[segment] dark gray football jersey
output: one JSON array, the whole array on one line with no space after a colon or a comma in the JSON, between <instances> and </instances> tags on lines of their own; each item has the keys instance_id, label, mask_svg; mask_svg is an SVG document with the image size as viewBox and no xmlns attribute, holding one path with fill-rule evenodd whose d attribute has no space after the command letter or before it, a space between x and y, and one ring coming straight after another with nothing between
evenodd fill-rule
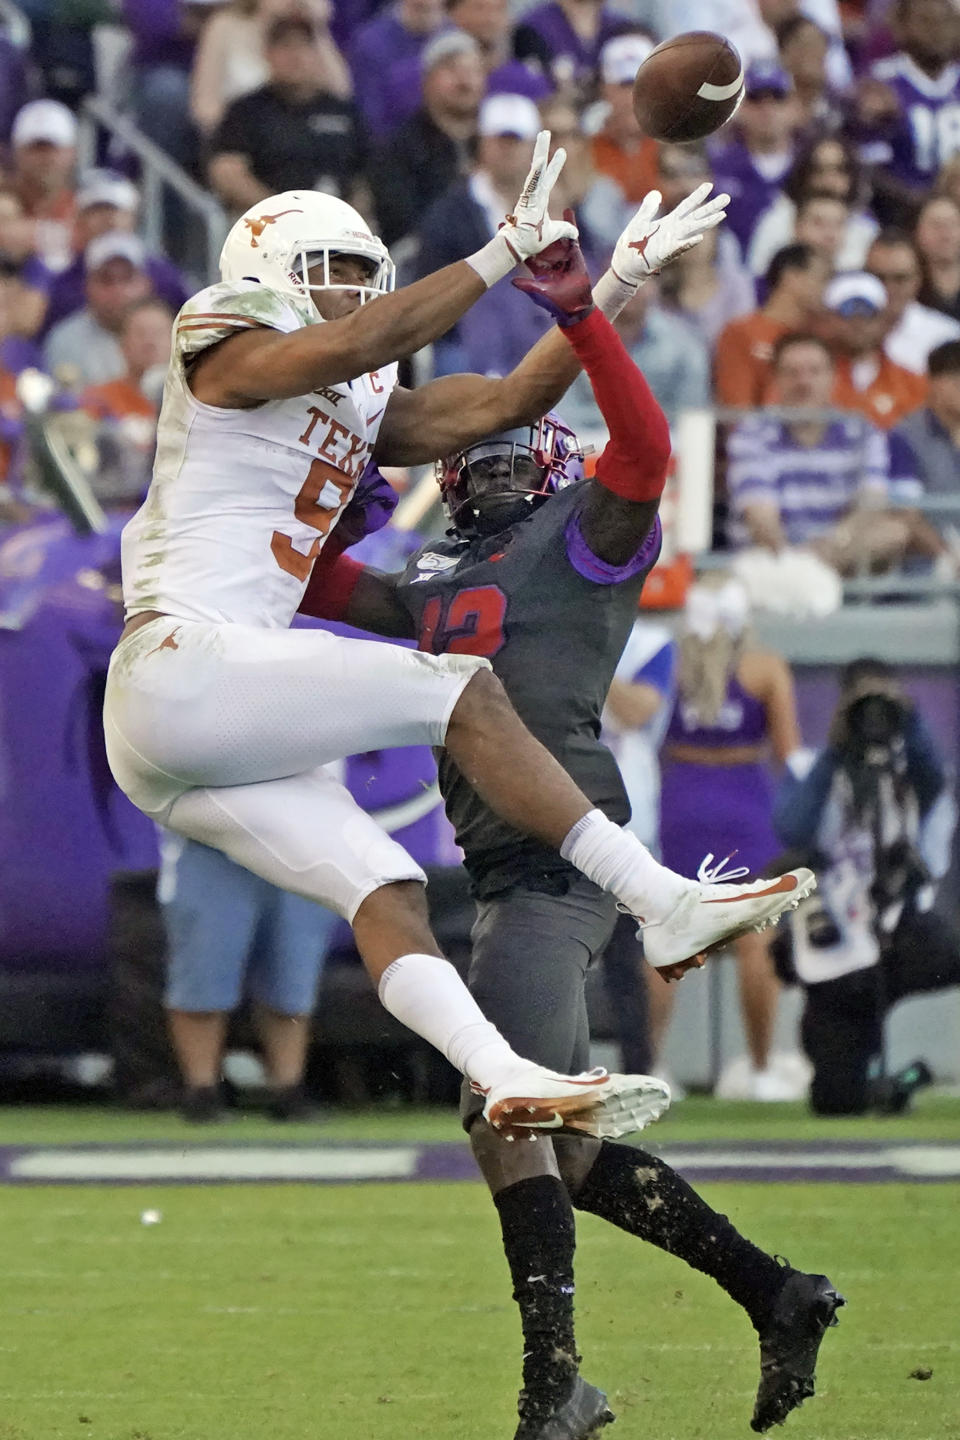
<instances>
[{"instance_id":1,"label":"dark gray football jersey","mask_svg":"<svg viewBox=\"0 0 960 1440\"><path fill-rule=\"evenodd\" d=\"M398 583L398 597L411 613L420 649L433 653L473 654L488 658L527 727L557 759L596 806L618 824L629 820L629 805L615 760L599 738L601 712L613 674L632 626L643 582L660 549L659 521L636 559L624 567L611 567L592 556L580 534L578 517L590 480L563 489L521 521L497 536L465 540L453 536L429 543L412 556ZM438 753L440 787L476 893L483 898L520 883L560 888L573 869L551 848L509 827L487 808L445 752Z\"/></svg>"}]
</instances>

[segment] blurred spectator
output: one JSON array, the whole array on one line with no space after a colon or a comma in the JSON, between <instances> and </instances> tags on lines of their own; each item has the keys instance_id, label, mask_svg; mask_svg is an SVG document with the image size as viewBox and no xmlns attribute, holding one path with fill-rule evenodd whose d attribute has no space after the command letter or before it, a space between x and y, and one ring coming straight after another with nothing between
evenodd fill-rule
<instances>
[{"instance_id":1,"label":"blurred spectator","mask_svg":"<svg viewBox=\"0 0 960 1440\"><path fill-rule=\"evenodd\" d=\"M850 65L843 46L840 16L836 0L770 0L656 0L658 15L651 23L655 33L664 38L690 30L711 30L722 34L733 42L746 65L773 60L777 54L775 31L800 10L816 22L831 40L827 69L832 85L843 88L850 81ZM644 6L645 19L649 7Z\"/></svg>"},{"instance_id":2,"label":"blurred spectator","mask_svg":"<svg viewBox=\"0 0 960 1440\"><path fill-rule=\"evenodd\" d=\"M182 1114L188 1121L202 1123L222 1119L221 1065L229 1017L247 994L253 1003L254 1021L262 1044L269 1085L269 1113L278 1120L306 1119L313 1111L301 1087L311 1032L311 1019L322 966L334 921L333 915L305 898L279 890L217 851L170 833L164 837L158 894L166 928L169 954L164 1002L171 1035L184 1083Z\"/></svg>"},{"instance_id":3,"label":"blurred spectator","mask_svg":"<svg viewBox=\"0 0 960 1440\"><path fill-rule=\"evenodd\" d=\"M418 276L428 274L473 253L490 239L512 206L528 172L535 138L541 124L538 108L527 97L510 95L489 96L479 108L477 165L467 179L454 185L434 201L422 219L419 231L420 244L416 262ZM507 356L520 358L545 329L538 307L517 305L508 278L491 287L462 319L457 328L434 345L434 365L438 375L472 369L482 373L505 374L517 362ZM477 364L469 363L470 354L477 355Z\"/></svg>"},{"instance_id":4,"label":"blurred spectator","mask_svg":"<svg viewBox=\"0 0 960 1440\"><path fill-rule=\"evenodd\" d=\"M42 366L42 358L36 343L22 330L23 304L23 286L16 269L0 258L0 368L15 377L23 368ZM0 196L0 206L4 197Z\"/></svg>"},{"instance_id":5,"label":"blurred spectator","mask_svg":"<svg viewBox=\"0 0 960 1440\"><path fill-rule=\"evenodd\" d=\"M266 84L269 78L269 68L265 51L265 36L275 18L297 11L316 25L321 84L328 93L340 99L348 99L353 91L350 72L329 32L330 0L257 0L234 0L216 11L202 30L197 46L192 70L190 107L193 120L202 135L210 135L220 123L228 105L234 100Z\"/></svg>"},{"instance_id":6,"label":"blurred spectator","mask_svg":"<svg viewBox=\"0 0 960 1440\"><path fill-rule=\"evenodd\" d=\"M44 287L37 280L38 273L47 279L50 274L34 254L34 240L35 222L27 216L19 196L11 190L0 190L0 275L4 276L6 292L6 323L9 333L29 339L37 335L42 325L47 303Z\"/></svg>"},{"instance_id":7,"label":"blurred spectator","mask_svg":"<svg viewBox=\"0 0 960 1440\"><path fill-rule=\"evenodd\" d=\"M616 37L605 44L600 57L601 96L607 111L602 127L592 141L592 160L597 171L611 178L618 186L625 201L635 207L656 183L658 145L640 131L633 109L633 84L638 68L654 46L645 35L629 34Z\"/></svg>"},{"instance_id":8,"label":"blurred spectator","mask_svg":"<svg viewBox=\"0 0 960 1440\"><path fill-rule=\"evenodd\" d=\"M660 834L663 863L676 872L692 878L715 860L721 873L736 855L735 875L760 872L775 859L779 847L772 826L772 792L768 767L771 759L781 766L800 744L792 677L786 662L776 653L758 648L751 630L748 594L739 579L715 570L699 578L688 592L678 638L677 686L664 742L660 805ZM752 932L731 941L737 960L741 1012L751 1060L746 1098L771 1101L795 1098L794 1087L786 1085L772 1062L772 1039L780 989L769 954L767 938ZM659 1051L672 1009L674 987L656 984L651 974L649 995L655 1048Z\"/></svg>"},{"instance_id":9,"label":"blurred spectator","mask_svg":"<svg viewBox=\"0 0 960 1440\"><path fill-rule=\"evenodd\" d=\"M714 171L718 191L728 192L732 200L727 222L747 255L758 219L774 201L793 162L795 147L794 135L798 121L790 77L778 63L755 63L747 71L745 97L732 125L738 136L717 150L714 156Z\"/></svg>"},{"instance_id":10,"label":"blurred spectator","mask_svg":"<svg viewBox=\"0 0 960 1440\"><path fill-rule=\"evenodd\" d=\"M554 86L549 78L550 50L536 32L528 28L519 34L516 29L508 0L445 0L449 20L478 43L487 77L487 93L519 93L539 102L552 92Z\"/></svg>"},{"instance_id":11,"label":"blurred spectator","mask_svg":"<svg viewBox=\"0 0 960 1440\"><path fill-rule=\"evenodd\" d=\"M901 48L898 53L875 64L860 97L860 113L869 145L866 153L875 164L875 207L885 224L909 224L944 163L960 150L960 12L953 0L895 0L894 13L895 32Z\"/></svg>"},{"instance_id":12,"label":"blurred spectator","mask_svg":"<svg viewBox=\"0 0 960 1440\"><path fill-rule=\"evenodd\" d=\"M953 339L935 348L928 357L928 389L927 404L902 421L890 437L907 445L925 493L960 495L960 340Z\"/></svg>"},{"instance_id":13,"label":"blurred spectator","mask_svg":"<svg viewBox=\"0 0 960 1440\"><path fill-rule=\"evenodd\" d=\"M774 822L782 840L791 847L791 863L813 862L818 878L817 895L798 910L790 925L793 970L807 993L800 1036L814 1069L809 1102L817 1114L856 1114L875 1107L887 1113L904 1110L916 1085L932 1079L923 1061L879 1082L873 1077L882 1054L884 1017L901 998L960 984L960 940L954 927L932 910L936 884L949 867L950 836L955 810L948 796L944 764L922 719L889 665L865 658L847 666L827 745L811 762L795 759L777 798Z\"/></svg>"},{"instance_id":14,"label":"blurred spectator","mask_svg":"<svg viewBox=\"0 0 960 1440\"><path fill-rule=\"evenodd\" d=\"M787 333L807 329L822 309L823 291L830 274L828 261L812 246L796 244L784 248L775 255L766 277L767 299L760 309L728 324L721 333L716 348L714 370L717 401L722 405L757 408L769 397L772 383L772 363L775 343Z\"/></svg>"},{"instance_id":15,"label":"blurred spectator","mask_svg":"<svg viewBox=\"0 0 960 1440\"><path fill-rule=\"evenodd\" d=\"M57 271L66 267L72 258L72 228L74 217L73 177L76 158L77 124L72 112L55 100L37 100L30 102L19 111L14 122L11 138L12 160L9 183L20 199L26 213L34 222L34 251L50 270Z\"/></svg>"},{"instance_id":16,"label":"blurred spectator","mask_svg":"<svg viewBox=\"0 0 960 1440\"><path fill-rule=\"evenodd\" d=\"M196 36L214 5L183 4L178 0L123 0L123 17L133 38L131 101L137 124L149 138L185 167L191 167L194 157L194 139L189 110L190 73Z\"/></svg>"},{"instance_id":17,"label":"blurred spectator","mask_svg":"<svg viewBox=\"0 0 960 1440\"><path fill-rule=\"evenodd\" d=\"M960 204L945 195L929 199L920 209L915 232L915 237L923 268L923 281L918 297L922 303L960 321ZM960 106L958 106L958 123L960 123Z\"/></svg>"},{"instance_id":18,"label":"blurred spectator","mask_svg":"<svg viewBox=\"0 0 960 1440\"><path fill-rule=\"evenodd\" d=\"M689 250L662 273L659 284L659 305L665 314L681 317L712 354L721 334L731 322L752 312L754 305L754 289L748 273L741 267L721 267L719 261L718 230L707 232L701 243Z\"/></svg>"},{"instance_id":19,"label":"blurred spectator","mask_svg":"<svg viewBox=\"0 0 960 1440\"><path fill-rule=\"evenodd\" d=\"M783 190L759 219L750 245L748 260L751 271L755 276L764 275L776 251L796 239L819 244L809 233L827 232L827 249L835 252L835 263L839 269L857 269L862 267L869 243L879 228L876 220L862 204L862 175L853 147L841 138L827 137L815 141L799 154L784 183ZM833 205L813 206L813 214L807 216L803 234L797 233L798 207L821 197L833 197L845 203L842 230L840 226L840 213Z\"/></svg>"},{"instance_id":20,"label":"blurred spectator","mask_svg":"<svg viewBox=\"0 0 960 1440\"><path fill-rule=\"evenodd\" d=\"M15 114L28 102L28 92L26 62L24 52L11 42L4 34L0 33L0 146L5 146L10 137Z\"/></svg>"},{"instance_id":21,"label":"blurred spectator","mask_svg":"<svg viewBox=\"0 0 960 1440\"><path fill-rule=\"evenodd\" d=\"M584 129L584 114L574 103L559 95L544 103L540 109L542 124L551 133L551 154L561 146L566 150L567 159L555 185L551 204L555 214L568 207L575 211L580 234L580 242L590 270L596 277L604 269L617 239L635 212L635 206L626 202L620 189L610 177L596 172L591 159L591 141Z\"/></svg>"},{"instance_id":22,"label":"blurred spectator","mask_svg":"<svg viewBox=\"0 0 960 1440\"><path fill-rule=\"evenodd\" d=\"M631 813L627 826L655 855L659 855L660 745L672 710L677 652L669 628L653 620L638 617L624 648L604 706L602 739L615 756L626 789ZM627 915L621 915L603 957L602 973L624 1064L631 1073L649 1073L654 1063L649 1038L646 967L636 928Z\"/></svg>"},{"instance_id":23,"label":"blurred spectator","mask_svg":"<svg viewBox=\"0 0 960 1440\"><path fill-rule=\"evenodd\" d=\"M730 320L751 312L755 306L754 286L742 262L739 242L725 226L708 233L701 245L695 246L661 274L658 295L663 307L683 315L712 351L722 330ZM697 144L664 144L659 146L656 186L663 195L662 213L668 213L701 184L712 179L712 173L705 150Z\"/></svg>"},{"instance_id":24,"label":"blurred spectator","mask_svg":"<svg viewBox=\"0 0 960 1440\"><path fill-rule=\"evenodd\" d=\"M144 248L139 238L126 232L114 232L99 236L85 251L85 307L54 326L47 338L44 349L47 367L53 373L59 372L67 385L83 388L120 378L128 367L118 338L129 306L150 292Z\"/></svg>"},{"instance_id":25,"label":"blurred spectator","mask_svg":"<svg viewBox=\"0 0 960 1440\"><path fill-rule=\"evenodd\" d=\"M918 301L921 282L921 266L915 245L906 231L885 230L876 237L867 254L866 269L884 285L888 299L887 309L892 326L884 342L884 350L895 363L918 374L925 373L929 352L938 345L960 336L960 323Z\"/></svg>"},{"instance_id":26,"label":"blurred spectator","mask_svg":"<svg viewBox=\"0 0 960 1440\"><path fill-rule=\"evenodd\" d=\"M826 258L832 271L837 269L850 218L850 208L844 200L832 195L809 194L799 203L794 231L797 242L807 244L816 249Z\"/></svg>"},{"instance_id":27,"label":"blurred spectator","mask_svg":"<svg viewBox=\"0 0 960 1440\"><path fill-rule=\"evenodd\" d=\"M85 252L88 245L100 235L121 231L133 233L141 200L136 186L126 177L107 170L92 170L81 176L77 187L74 244L78 253L67 268L52 276L41 265L27 266L25 280L46 291L47 303L43 326L46 333L62 319L82 308L85 298ZM154 293L165 301L175 313L191 292L176 266L164 256L147 254L144 263Z\"/></svg>"},{"instance_id":28,"label":"blurred spectator","mask_svg":"<svg viewBox=\"0 0 960 1440\"><path fill-rule=\"evenodd\" d=\"M233 101L210 145L209 180L226 206L240 212L270 195L298 188L321 190L347 199L356 198L356 187L365 160L366 142L355 104L330 94L324 87L324 61L313 22L297 16L275 18L266 35L266 54L271 78L265 86Z\"/></svg>"},{"instance_id":29,"label":"blurred spectator","mask_svg":"<svg viewBox=\"0 0 960 1440\"><path fill-rule=\"evenodd\" d=\"M126 367L125 373L113 380L88 387L81 397L82 407L97 419L108 421L120 421L132 416L154 420L158 412L158 397L155 384L149 384L149 395L143 388L144 377L151 371L165 371L170 359L173 312L160 298L148 296L129 306L123 317L118 337Z\"/></svg>"},{"instance_id":30,"label":"blurred spectator","mask_svg":"<svg viewBox=\"0 0 960 1440\"><path fill-rule=\"evenodd\" d=\"M776 56L775 40L762 15L759 5L750 0L656 0L655 13L650 22L654 32L663 39L691 30L711 30L724 35L734 44L747 66L757 61L769 61Z\"/></svg>"},{"instance_id":31,"label":"blurred spectator","mask_svg":"<svg viewBox=\"0 0 960 1440\"><path fill-rule=\"evenodd\" d=\"M589 88L597 71L600 53L607 41L628 27L624 17L606 8L602 0L547 0L547 2L526 10L518 27L518 44L531 49L537 36L546 47L550 72L555 83L562 88L572 83Z\"/></svg>"},{"instance_id":32,"label":"blurred spectator","mask_svg":"<svg viewBox=\"0 0 960 1440\"><path fill-rule=\"evenodd\" d=\"M801 128L806 132L821 134L838 129L842 116L829 87L826 62L830 47L830 38L814 20L798 10L776 28L780 64L792 79Z\"/></svg>"},{"instance_id":33,"label":"blurred spectator","mask_svg":"<svg viewBox=\"0 0 960 1440\"><path fill-rule=\"evenodd\" d=\"M654 304L656 281L646 283L628 303L616 321L616 328L629 354L645 376L658 402L672 423L684 410L705 408L710 402L710 358L706 345L685 326L679 326L669 314ZM588 379L582 370L563 399L561 408L565 420L580 434L597 433L605 428Z\"/></svg>"},{"instance_id":34,"label":"blurred spectator","mask_svg":"<svg viewBox=\"0 0 960 1440\"><path fill-rule=\"evenodd\" d=\"M960 151L944 164L939 174L932 193L936 196L946 196L950 198L960 207Z\"/></svg>"},{"instance_id":35,"label":"blurred spectator","mask_svg":"<svg viewBox=\"0 0 960 1440\"><path fill-rule=\"evenodd\" d=\"M335 0L331 22L331 32L340 49L345 50L352 36L380 7L379 0Z\"/></svg>"},{"instance_id":36,"label":"blurred spectator","mask_svg":"<svg viewBox=\"0 0 960 1440\"><path fill-rule=\"evenodd\" d=\"M884 341L893 325L885 288L875 276L861 272L834 277L824 292L824 303L829 315L825 319L823 332L829 339L835 354L836 372L833 401L840 408L858 410L881 429L890 429L924 402L926 391L926 378L896 364L883 349Z\"/></svg>"},{"instance_id":37,"label":"blurred spectator","mask_svg":"<svg viewBox=\"0 0 960 1440\"><path fill-rule=\"evenodd\" d=\"M468 35L456 31L439 34L423 51L423 104L375 155L369 173L379 233L389 247L415 230L430 204L468 170L473 155L477 134L477 116L484 89L484 73L475 41Z\"/></svg>"},{"instance_id":38,"label":"blurred spectator","mask_svg":"<svg viewBox=\"0 0 960 1440\"><path fill-rule=\"evenodd\" d=\"M156 442L156 423L171 346L172 312L160 299L148 297L132 305L123 317L119 338L127 373L112 381L89 387L80 398L80 407L97 422L98 463L91 484L101 503L138 505L149 482Z\"/></svg>"},{"instance_id":39,"label":"blurred spectator","mask_svg":"<svg viewBox=\"0 0 960 1440\"><path fill-rule=\"evenodd\" d=\"M857 415L837 420L811 418L785 421L757 415L740 422L729 435L727 483L731 506L730 542L735 546L751 544L777 552L787 545L803 545L826 538L853 506L866 501L877 508L886 501L889 463L885 438ZM784 334L774 348L774 372L779 400L786 407L825 409L831 405L835 370L828 346L813 334Z\"/></svg>"},{"instance_id":40,"label":"blurred spectator","mask_svg":"<svg viewBox=\"0 0 960 1440\"><path fill-rule=\"evenodd\" d=\"M356 31L349 52L356 101L365 122L374 139L385 137L416 109L420 101L419 90L410 91L407 61L418 59L426 45L446 23L442 0L393 0Z\"/></svg>"}]
</instances>

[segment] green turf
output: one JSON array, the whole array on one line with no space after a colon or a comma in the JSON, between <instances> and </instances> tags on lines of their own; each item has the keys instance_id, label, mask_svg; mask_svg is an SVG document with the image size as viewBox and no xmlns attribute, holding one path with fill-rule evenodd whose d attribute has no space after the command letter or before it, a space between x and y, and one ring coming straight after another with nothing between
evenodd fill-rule
<instances>
[{"instance_id":1,"label":"green turf","mask_svg":"<svg viewBox=\"0 0 960 1440\"><path fill-rule=\"evenodd\" d=\"M458 1140L460 1133L455 1111L444 1108L421 1110L404 1107L355 1111L333 1110L319 1122L278 1125L253 1113L243 1113L221 1124L200 1126L186 1124L173 1114L131 1113L96 1105L64 1106L0 1106L0 1145L176 1140L207 1141L317 1140L422 1141ZM801 1104L761 1105L690 1097L670 1110L650 1134L680 1141L706 1140L727 1142L738 1139L851 1140L960 1140L960 1097L921 1094L911 1115L892 1118L817 1119Z\"/></svg>"},{"instance_id":2,"label":"green turf","mask_svg":"<svg viewBox=\"0 0 960 1440\"><path fill-rule=\"evenodd\" d=\"M511 1440L519 1362L519 1336L492 1208L480 1185L0 1188L0 1440L426 1440ZM960 1186L710 1184L703 1192L760 1243L799 1264L826 1268L851 1301L825 1347L818 1396L779 1433L802 1440L960 1440L960 1353L955 1304ZM745 1440L756 1377L755 1343L745 1318L714 1285L673 1260L585 1216L580 1225L578 1315L585 1374L608 1389L621 1418L610 1440ZM456 1119L446 1112L345 1115L313 1127L269 1127L254 1119L199 1132L171 1119L52 1108L0 1110L0 1142L245 1137L451 1139ZM797 1109L685 1102L658 1131L677 1139L814 1138L818 1135L958 1138L959 1102L928 1097L916 1115L902 1121L823 1125ZM144 1228L139 1215L148 1206L162 1209L162 1224ZM933 1369L928 1382L909 1378L918 1366Z\"/></svg>"},{"instance_id":3,"label":"green turf","mask_svg":"<svg viewBox=\"0 0 960 1440\"><path fill-rule=\"evenodd\" d=\"M0 1313L0 1437L4 1440L337 1440L345 1435L371 1440L493 1440L511 1437L519 1341L492 1209L478 1185L440 1186L8 1189L0 1195L4 1264ZM742 1186L710 1185L706 1193L762 1243L801 1263L822 1265L843 1285L851 1304L825 1346L819 1395L788 1427L800 1440L947 1440L960 1434L957 1403L960 1363L955 1311L957 1188L950 1186ZM744 1436L756 1380L754 1341L746 1320L710 1281L589 1217L581 1225L578 1308L585 1373L608 1388L620 1415L617 1440L726 1440ZM162 1207L162 1224L144 1228L138 1217L145 1205ZM926 1383L908 1377L920 1365L933 1369Z\"/></svg>"}]
</instances>

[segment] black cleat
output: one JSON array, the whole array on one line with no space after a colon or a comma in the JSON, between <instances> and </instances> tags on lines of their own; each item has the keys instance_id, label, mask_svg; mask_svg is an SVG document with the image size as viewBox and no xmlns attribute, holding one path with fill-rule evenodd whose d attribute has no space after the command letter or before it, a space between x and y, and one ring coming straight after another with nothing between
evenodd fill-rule
<instances>
[{"instance_id":1,"label":"black cleat","mask_svg":"<svg viewBox=\"0 0 960 1440\"><path fill-rule=\"evenodd\" d=\"M180 1106L180 1113L183 1119L194 1124L217 1123L225 1118L224 1099L220 1085L211 1086L188 1086L184 1090Z\"/></svg>"},{"instance_id":2,"label":"black cleat","mask_svg":"<svg viewBox=\"0 0 960 1440\"><path fill-rule=\"evenodd\" d=\"M266 1113L272 1118L279 1121L307 1121L317 1118L318 1108L301 1085L295 1084L290 1086L274 1088L269 1091L266 1106Z\"/></svg>"},{"instance_id":3,"label":"black cleat","mask_svg":"<svg viewBox=\"0 0 960 1440\"><path fill-rule=\"evenodd\" d=\"M761 1378L750 1428L762 1434L775 1424L783 1424L788 1414L814 1393L815 1369L819 1348L827 1328L837 1324L836 1311L846 1303L826 1276L791 1270L777 1298L769 1319L760 1331Z\"/></svg>"},{"instance_id":4,"label":"black cleat","mask_svg":"<svg viewBox=\"0 0 960 1440\"><path fill-rule=\"evenodd\" d=\"M577 1375L571 1395L562 1406L544 1419L536 1421L522 1419L514 1440L590 1440L604 1427L614 1421L615 1417L608 1405L606 1395Z\"/></svg>"}]
</instances>

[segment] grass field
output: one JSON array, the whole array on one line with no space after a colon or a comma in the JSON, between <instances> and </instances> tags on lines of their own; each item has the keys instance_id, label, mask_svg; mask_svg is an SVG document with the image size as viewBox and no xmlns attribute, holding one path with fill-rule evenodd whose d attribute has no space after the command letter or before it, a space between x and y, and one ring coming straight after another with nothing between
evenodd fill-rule
<instances>
[{"instance_id":1,"label":"grass field","mask_svg":"<svg viewBox=\"0 0 960 1440\"><path fill-rule=\"evenodd\" d=\"M414 1440L511 1440L520 1337L492 1208L478 1183L354 1186L0 1187L0 1440ZM709 1184L703 1192L760 1243L805 1266L827 1269L850 1302L824 1347L818 1396L786 1425L801 1440L960 1440L960 1346L956 1302L960 1185ZM587 1216L580 1224L578 1316L585 1375L608 1389L620 1419L610 1440L726 1440L746 1436L756 1377L755 1340L746 1319L709 1280ZM447 1112L339 1116L317 1127L273 1127L248 1119L199 1133L167 1117L123 1116L88 1108L0 1110L0 1144L230 1139L452 1139L456 1120ZM653 1132L665 1139L960 1139L960 1101L932 1099L904 1120L822 1124L794 1109L687 1101ZM162 1209L162 1223L145 1228L139 1217L148 1206ZM909 1377L920 1366L933 1370L926 1382Z\"/></svg>"}]
</instances>

